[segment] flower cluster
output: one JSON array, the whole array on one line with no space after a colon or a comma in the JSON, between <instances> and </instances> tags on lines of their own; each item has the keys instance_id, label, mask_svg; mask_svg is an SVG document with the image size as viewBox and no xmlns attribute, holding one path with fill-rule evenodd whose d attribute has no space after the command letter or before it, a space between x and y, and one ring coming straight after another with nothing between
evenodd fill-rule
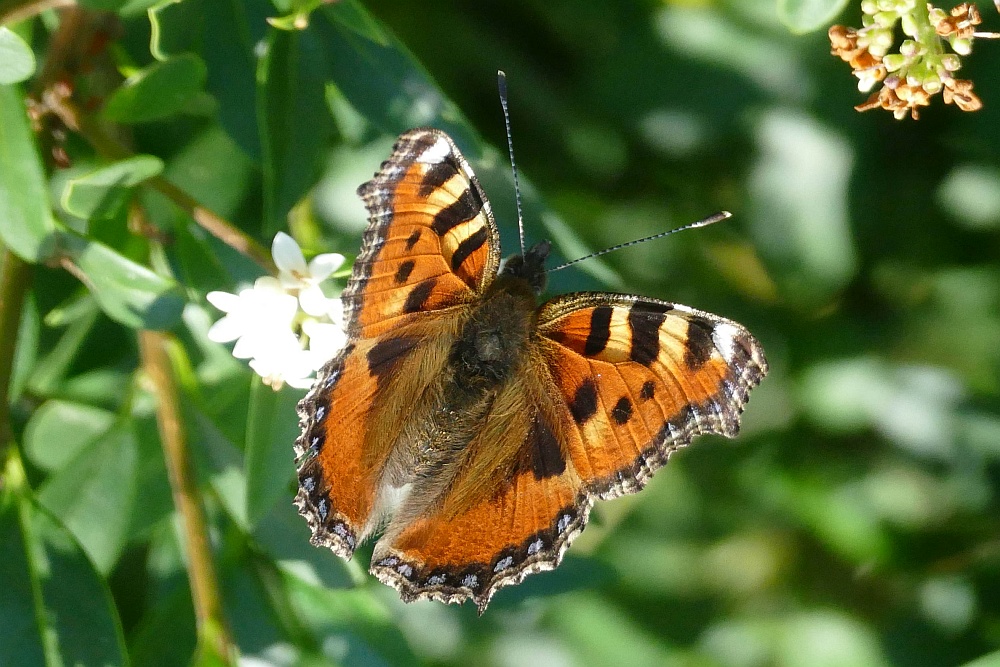
<instances>
[{"instance_id":1,"label":"flower cluster","mask_svg":"<svg viewBox=\"0 0 1000 667\"><path fill-rule=\"evenodd\" d=\"M210 327L208 338L221 343L236 341L232 354L237 358L250 360L249 365L270 386L276 390L285 384L298 388L308 388L313 382L315 372L347 343L343 320L343 306L340 298L328 298L319 285L343 264L344 256L332 253L318 255L307 264L297 243L288 234L278 233L272 244L272 254L279 271L278 277L266 276L257 279L252 287L241 290L238 295L214 290L207 295L208 302L227 314Z\"/></svg>"},{"instance_id":2,"label":"flower cluster","mask_svg":"<svg viewBox=\"0 0 1000 667\"><path fill-rule=\"evenodd\" d=\"M931 97L940 93L946 103L953 103L965 112L981 109L982 102L972 90L972 81L954 78L953 73L961 67L961 57L971 52L973 38L979 36L994 36L975 32L975 26L982 22L977 8L972 3L962 3L949 12L917 0L863 0L862 29L834 25L829 31L832 53L851 65L861 91L870 91L881 82L882 86L873 92L867 101L855 107L859 112L878 107L892 112L897 119L907 117L918 118L918 107L929 106ZM890 53L895 43L895 30L898 23L907 38L902 41L896 52ZM945 41L950 46L951 54L945 51Z\"/></svg>"}]
</instances>

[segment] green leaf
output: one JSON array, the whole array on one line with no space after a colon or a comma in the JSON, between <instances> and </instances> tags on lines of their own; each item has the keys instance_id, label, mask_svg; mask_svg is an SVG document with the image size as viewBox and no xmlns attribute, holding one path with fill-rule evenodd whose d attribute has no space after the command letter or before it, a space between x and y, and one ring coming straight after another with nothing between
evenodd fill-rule
<instances>
[{"instance_id":1,"label":"green leaf","mask_svg":"<svg viewBox=\"0 0 1000 667\"><path fill-rule=\"evenodd\" d=\"M201 59L192 54L184 54L164 61L151 64L126 80L109 98L102 112L106 119L122 123L141 123L165 118L184 110L203 89L207 74L205 65Z\"/></svg>"},{"instance_id":2,"label":"green leaf","mask_svg":"<svg viewBox=\"0 0 1000 667\"><path fill-rule=\"evenodd\" d=\"M18 342L16 347L12 370L10 389L10 401L15 402L20 398L36 366L39 357L40 335L41 322L34 294L29 294L22 310L22 318L17 337Z\"/></svg>"},{"instance_id":3,"label":"green leaf","mask_svg":"<svg viewBox=\"0 0 1000 667\"><path fill-rule=\"evenodd\" d=\"M184 295L176 283L155 273L146 267L132 261L103 244L67 233L67 253L82 275L82 279L103 311L110 317L120 323L133 328L167 329L178 322L185 302Z\"/></svg>"},{"instance_id":4,"label":"green leaf","mask_svg":"<svg viewBox=\"0 0 1000 667\"><path fill-rule=\"evenodd\" d=\"M175 230L175 249L178 276L184 285L202 293L206 293L229 285L232 279L212 242L213 238L201 227L194 225L178 225Z\"/></svg>"},{"instance_id":5,"label":"green leaf","mask_svg":"<svg viewBox=\"0 0 1000 667\"><path fill-rule=\"evenodd\" d=\"M288 577L286 586L294 610L307 626L319 637L327 637L335 634L344 636L347 643L359 653L365 655L365 664L378 665L412 665L419 664L398 624L394 623L382 602L363 588L348 590L331 590ZM328 655L328 657L341 661L343 656Z\"/></svg>"},{"instance_id":6,"label":"green leaf","mask_svg":"<svg viewBox=\"0 0 1000 667\"><path fill-rule=\"evenodd\" d=\"M34 55L29 45L18 35L6 27L0 26L0 85L17 83L30 77L34 72L36 66Z\"/></svg>"},{"instance_id":7,"label":"green leaf","mask_svg":"<svg viewBox=\"0 0 1000 667\"><path fill-rule=\"evenodd\" d=\"M66 331L60 336L58 341L36 362L28 381L28 387L32 392L41 396L47 396L66 389L60 385L65 379L72 364L96 322L100 312L93 297L85 293L82 298L64 310L55 309L48 314L57 313L57 317L51 319L60 319L60 314L72 309L74 317L65 319ZM62 325L51 323L46 315L46 323L49 327Z\"/></svg>"},{"instance_id":8,"label":"green leaf","mask_svg":"<svg viewBox=\"0 0 1000 667\"><path fill-rule=\"evenodd\" d=\"M49 513L36 505L27 488L20 461L13 457L7 463L0 489L0 619L0 665L127 665L120 623L116 610L106 585L71 534Z\"/></svg>"},{"instance_id":9,"label":"green leaf","mask_svg":"<svg viewBox=\"0 0 1000 667\"><path fill-rule=\"evenodd\" d=\"M137 447L137 463L135 471L135 486L138 491L137 502L133 503L128 535L130 541L148 539L158 526L175 511L158 427L155 400L150 394L144 394L142 399L137 397L133 402L129 423L130 430Z\"/></svg>"},{"instance_id":10,"label":"green leaf","mask_svg":"<svg viewBox=\"0 0 1000 667\"><path fill-rule=\"evenodd\" d=\"M331 558L328 549L319 549L310 543L304 521L295 508L292 489L286 487L277 502L273 503L269 512L257 522L253 529L254 542L281 570L303 581L320 583L327 588L348 588L365 583L369 578L364 565L356 558L348 561L338 558Z\"/></svg>"},{"instance_id":11,"label":"green leaf","mask_svg":"<svg viewBox=\"0 0 1000 667\"><path fill-rule=\"evenodd\" d=\"M201 38L200 22L203 18L204 7L200 0L181 2L177 0L159 0L147 10L150 27L150 52L157 61L167 61L172 54L180 54L194 49L197 41Z\"/></svg>"},{"instance_id":12,"label":"green leaf","mask_svg":"<svg viewBox=\"0 0 1000 667\"><path fill-rule=\"evenodd\" d=\"M266 0L245 0L241 2L218 2L209 0L202 3L200 17L205 27L215 38L202 46L201 53L208 67L207 89L219 102L218 119L223 129L254 162L260 162L262 153L258 112L255 104L257 59L255 55L256 46L265 39L267 28L265 19L275 8Z\"/></svg>"},{"instance_id":13,"label":"green leaf","mask_svg":"<svg viewBox=\"0 0 1000 667\"><path fill-rule=\"evenodd\" d=\"M24 448L26 456L35 465L44 470L52 471L61 469L80 452L107 432L115 422L115 413L90 405L60 400L50 400L41 405L32 415L25 429Z\"/></svg>"},{"instance_id":14,"label":"green leaf","mask_svg":"<svg viewBox=\"0 0 1000 667\"><path fill-rule=\"evenodd\" d=\"M246 515L246 478L242 453L215 425L202 411L185 402L185 415L188 416L190 447L196 466L200 481L211 485L220 501L232 520L244 530L249 529L249 522Z\"/></svg>"},{"instance_id":15,"label":"green leaf","mask_svg":"<svg viewBox=\"0 0 1000 667\"><path fill-rule=\"evenodd\" d=\"M299 432L295 406L304 394L289 388L276 392L266 385L255 374L248 414L246 462L247 486L247 516L252 526L271 509L277 499L281 497L292 481L294 474L291 447Z\"/></svg>"},{"instance_id":16,"label":"green leaf","mask_svg":"<svg viewBox=\"0 0 1000 667\"><path fill-rule=\"evenodd\" d=\"M120 423L81 451L58 472L49 478L39 491L39 502L59 518L75 536L100 572L108 574L116 563L126 540L131 519L131 507L136 498L137 445L129 429Z\"/></svg>"},{"instance_id":17,"label":"green leaf","mask_svg":"<svg viewBox=\"0 0 1000 667\"><path fill-rule=\"evenodd\" d=\"M777 7L779 18L792 33L800 34L807 33L828 26L847 4L847 0L778 0Z\"/></svg>"},{"instance_id":18,"label":"green leaf","mask_svg":"<svg viewBox=\"0 0 1000 667\"><path fill-rule=\"evenodd\" d=\"M15 86L0 85L0 240L25 261L37 262L48 256L53 247L53 234L56 224L51 211L43 168L26 115L23 96Z\"/></svg>"},{"instance_id":19,"label":"green leaf","mask_svg":"<svg viewBox=\"0 0 1000 667\"><path fill-rule=\"evenodd\" d=\"M109 217L121 208L127 201L128 189L162 172L164 167L163 161L152 155L138 155L103 167L68 182L62 196L62 205L69 213L88 220Z\"/></svg>"},{"instance_id":20,"label":"green leaf","mask_svg":"<svg viewBox=\"0 0 1000 667\"><path fill-rule=\"evenodd\" d=\"M1000 666L1000 651L995 651L963 664L962 667L996 667Z\"/></svg>"},{"instance_id":21,"label":"green leaf","mask_svg":"<svg viewBox=\"0 0 1000 667\"><path fill-rule=\"evenodd\" d=\"M261 60L259 71L258 111L262 126L265 215L265 235L269 237L285 228L288 212L315 185L325 152L333 132L333 122L325 100L326 63L327 49L318 33L312 30L290 32L275 30L269 35L267 55Z\"/></svg>"},{"instance_id":22,"label":"green leaf","mask_svg":"<svg viewBox=\"0 0 1000 667\"><path fill-rule=\"evenodd\" d=\"M356 0L345 0L331 16L340 24L356 34L380 46L389 46L393 40L393 36L365 9L364 5Z\"/></svg>"}]
</instances>

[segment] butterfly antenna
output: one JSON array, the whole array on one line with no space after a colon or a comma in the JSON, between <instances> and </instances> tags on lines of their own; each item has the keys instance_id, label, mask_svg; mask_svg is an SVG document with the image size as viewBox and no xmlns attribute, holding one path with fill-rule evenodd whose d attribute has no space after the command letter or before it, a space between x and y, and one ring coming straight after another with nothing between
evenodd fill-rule
<instances>
[{"instance_id":1,"label":"butterfly antenna","mask_svg":"<svg viewBox=\"0 0 1000 667\"><path fill-rule=\"evenodd\" d=\"M507 140L513 176L517 210L518 225L521 253L522 257L525 253L525 240L522 211L517 169L515 164L507 96L506 75L502 70L498 70L498 89L504 117Z\"/></svg>"},{"instance_id":2,"label":"butterfly antenna","mask_svg":"<svg viewBox=\"0 0 1000 667\"><path fill-rule=\"evenodd\" d=\"M616 245L605 249L576 259L548 270L545 273L549 273L563 269L579 262L606 254L621 249L664 237L678 232L710 225L730 218L733 215L727 211L722 211L704 219L670 230L639 239Z\"/></svg>"}]
</instances>

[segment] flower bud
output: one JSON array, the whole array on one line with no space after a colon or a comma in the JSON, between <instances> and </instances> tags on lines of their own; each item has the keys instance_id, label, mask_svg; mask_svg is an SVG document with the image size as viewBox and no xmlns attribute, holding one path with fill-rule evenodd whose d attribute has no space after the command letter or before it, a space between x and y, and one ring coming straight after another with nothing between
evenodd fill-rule
<instances>
[{"instance_id":1,"label":"flower bud","mask_svg":"<svg viewBox=\"0 0 1000 667\"><path fill-rule=\"evenodd\" d=\"M951 39L950 41L952 49L959 55L967 55L971 53L972 47L972 40L968 38L956 38Z\"/></svg>"},{"instance_id":2,"label":"flower bud","mask_svg":"<svg viewBox=\"0 0 1000 667\"><path fill-rule=\"evenodd\" d=\"M894 72L898 70L906 64L907 58L900 54L888 54L883 58L883 62L888 72Z\"/></svg>"},{"instance_id":3,"label":"flower bud","mask_svg":"<svg viewBox=\"0 0 1000 667\"><path fill-rule=\"evenodd\" d=\"M956 54L943 54L940 59L941 66L948 72L954 72L961 68L961 59Z\"/></svg>"}]
</instances>

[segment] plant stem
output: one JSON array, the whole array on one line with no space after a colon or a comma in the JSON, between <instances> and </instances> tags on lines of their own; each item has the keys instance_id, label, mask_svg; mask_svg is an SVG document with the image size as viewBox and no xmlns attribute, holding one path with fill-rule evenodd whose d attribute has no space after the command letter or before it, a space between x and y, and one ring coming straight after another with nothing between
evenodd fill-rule
<instances>
[{"instance_id":1,"label":"plant stem","mask_svg":"<svg viewBox=\"0 0 1000 667\"><path fill-rule=\"evenodd\" d=\"M166 333L144 330L139 333L139 343L143 366L152 384L157 400L157 420L169 479L175 506L181 517L183 536L187 554L187 567L197 624L200 648L210 651L228 663L236 653L227 631L222 609L220 592L209 541L207 524L188 451L185 433L182 424L179 396L168 351L171 341Z\"/></svg>"},{"instance_id":2,"label":"plant stem","mask_svg":"<svg viewBox=\"0 0 1000 667\"><path fill-rule=\"evenodd\" d=\"M918 28L919 34L915 39L923 46L932 57L936 63L944 51L942 40L937 33L930 20L930 13L926 3L918 2L910 13L911 18Z\"/></svg>"},{"instance_id":3,"label":"plant stem","mask_svg":"<svg viewBox=\"0 0 1000 667\"><path fill-rule=\"evenodd\" d=\"M18 2L0 3L0 25L5 25L19 22L37 15L47 10L62 7L67 7L76 4L75 0L32 0L28 2Z\"/></svg>"},{"instance_id":4,"label":"plant stem","mask_svg":"<svg viewBox=\"0 0 1000 667\"><path fill-rule=\"evenodd\" d=\"M14 359L16 351L24 302L31 280L31 266L8 249L3 249L0 271L0 461L5 460L5 453L13 439L13 433L10 422L9 395Z\"/></svg>"}]
</instances>

